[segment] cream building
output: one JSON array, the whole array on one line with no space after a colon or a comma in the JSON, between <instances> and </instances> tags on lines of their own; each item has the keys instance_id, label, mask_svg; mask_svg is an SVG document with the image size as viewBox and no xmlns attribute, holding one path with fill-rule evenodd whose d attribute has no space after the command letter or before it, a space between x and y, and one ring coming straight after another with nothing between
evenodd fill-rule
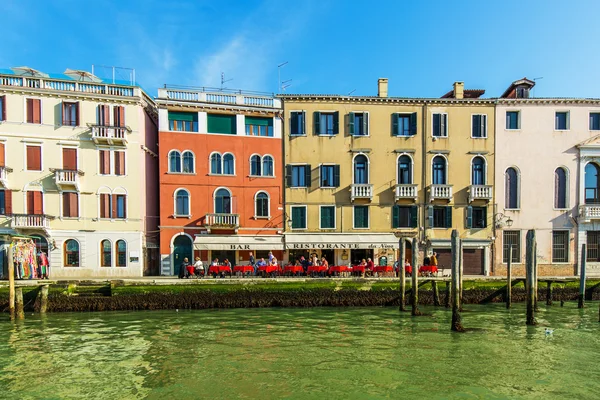
<instances>
[{"instance_id":1,"label":"cream building","mask_svg":"<svg viewBox=\"0 0 600 400\"><path fill-rule=\"evenodd\" d=\"M81 71L79 80L63 74L50 76L33 70L13 70L0 70L0 203L2 233L17 233L34 237L39 252L45 252L50 256L50 279L143 276L147 252L155 259L157 244L158 205L157 178L157 138L156 115L152 100L135 84L107 82ZM6 257L1 257L3 264L2 271L6 272Z\"/></svg>"}]
</instances>

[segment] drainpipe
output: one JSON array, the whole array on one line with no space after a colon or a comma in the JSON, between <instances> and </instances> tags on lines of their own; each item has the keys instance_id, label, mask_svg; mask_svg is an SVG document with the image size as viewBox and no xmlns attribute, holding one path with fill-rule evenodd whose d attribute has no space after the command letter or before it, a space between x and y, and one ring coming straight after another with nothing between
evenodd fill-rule
<instances>
[{"instance_id":1,"label":"drainpipe","mask_svg":"<svg viewBox=\"0 0 600 400\"><path fill-rule=\"evenodd\" d=\"M422 108L423 112L422 113L422 165L421 184L424 196L423 195L422 214L422 222L423 230L421 234L420 241L425 241L427 229L427 225L426 223L427 217L426 209L427 203L427 193L426 191L427 173L427 116L428 108L426 102Z\"/></svg>"}]
</instances>

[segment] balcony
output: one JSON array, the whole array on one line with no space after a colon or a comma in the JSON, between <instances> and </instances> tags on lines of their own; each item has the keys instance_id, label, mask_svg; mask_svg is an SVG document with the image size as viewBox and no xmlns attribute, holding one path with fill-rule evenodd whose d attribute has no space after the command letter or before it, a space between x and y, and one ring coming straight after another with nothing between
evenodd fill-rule
<instances>
[{"instance_id":1,"label":"balcony","mask_svg":"<svg viewBox=\"0 0 600 400\"><path fill-rule=\"evenodd\" d=\"M19 214L12 214L12 228L19 229L41 229L46 230L50 228L50 221L51 217L47 215L41 215Z\"/></svg>"},{"instance_id":2,"label":"balcony","mask_svg":"<svg viewBox=\"0 0 600 400\"><path fill-rule=\"evenodd\" d=\"M58 187L62 189L67 189L74 188L79 192L79 177L83 176L83 172L76 170L72 170L56 169L54 170L55 176L55 182Z\"/></svg>"},{"instance_id":3,"label":"balcony","mask_svg":"<svg viewBox=\"0 0 600 400\"><path fill-rule=\"evenodd\" d=\"M365 199L372 200L373 194L373 184L352 184L351 189L351 200L353 201L356 199Z\"/></svg>"},{"instance_id":4,"label":"balcony","mask_svg":"<svg viewBox=\"0 0 600 400\"><path fill-rule=\"evenodd\" d=\"M580 208L580 221L587 223L594 221L600 220L600 204L595 204L591 205L582 205Z\"/></svg>"},{"instance_id":5,"label":"balcony","mask_svg":"<svg viewBox=\"0 0 600 400\"><path fill-rule=\"evenodd\" d=\"M94 143L98 144L119 145L123 145L123 146L127 144L127 139L126 134L130 130L126 127L104 126L95 125L91 126L92 132L92 138Z\"/></svg>"},{"instance_id":6,"label":"balcony","mask_svg":"<svg viewBox=\"0 0 600 400\"><path fill-rule=\"evenodd\" d=\"M13 172L11 168L4 167L0 167L0 184L5 188L7 188L8 182L7 176L9 172Z\"/></svg>"},{"instance_id":7,"label":"balcony","mask_svg":"<svg viewBox=\"0 0 600 400\"><path fill-rule=\"evenodd\" d=\"M492 200L493 196L493 187L490 185L471 185L469 189L469 202L473 202L475 200L484 200L488 201Z\"/></svg>"},{"instance_id":8,"label":"balcony","mask_svg":"<svg viewBox=\"0 0 600 400\"><path fill-rule=\"evenodd\" d=\"M247 91L222 89L218 88L202 87L197 88L168 85L164 88L158 89L158 99L171 100L186 102L201 102L264 108L281 108L281 100L273 98L273 96L267 93Z\"/></svg>"},{"instance_id":9,"label":"balcony","mask_svg":"<svg viewBox=\"0 0 600 400\"><path fill-rule=\"evenodd\" d=\"M395 200L406 199L412 199L417 200L418 184L397 184L395 187Z\"/></svg>"},{"instance_id":10,"label":"balcony","mask_svg":"<svg viewBox=\"0 0 600 400\"><path fill-rule=\"evenodd\" d=\"M27 77L10 74L0 74L0 86L23 87L31 89L67 92L73 92L97 94L124 97L135 97L140 95L140 89L126 84L122 85L112 83L102 83L81 82L66 78L49 78Z\"/></svg>"},{"instance_id":11,"label":"balcony","mask_svg":"<svg viewBox=\"0 0 600 400\"><path fill-rule=\"evenodd\" d=\"M221 213L214 213L212 214L206 214L205 222L205 226L209 231L217 229L233 229L237 231L239 227L239 214Z\"/></svg>"},{"instance_id":12,"label":"balcony","mask_svg":"<svg viewBox=\"0 0 600 400\"><path fill-rule=\"evenodd\" d=\"M429 186L429 201L431 202L435 200L444 200L451 201L453 193L452 189L452 185L440 184L434 184Z\"/></svg>"}]
</instances>

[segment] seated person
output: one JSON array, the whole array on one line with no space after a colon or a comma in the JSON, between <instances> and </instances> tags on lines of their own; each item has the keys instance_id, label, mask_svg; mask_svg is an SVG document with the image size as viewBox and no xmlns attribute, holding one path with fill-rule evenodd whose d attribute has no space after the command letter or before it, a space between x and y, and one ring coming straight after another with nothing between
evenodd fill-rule
<instances>
[{"instance_id":1,"label":"seated person","mask_svg":"<svg viewBox=\"0 0 600 400\"><path fill-rule=\"evenodd\" d=\"M204 275L204 267L200 257L196 257L195 263L194 266L195 274L198 276Z\"/></svg>"},{"instance_id":2,"label":"seated person","mask_svg":"<svg viewBox=\"0 0 600 400\"><path fill-rule=\"evenodd\" d=\"M257 265L260 266L266 266L267 264L264 258L262 258L258 261Z\"/></svg>"}]
</instances>

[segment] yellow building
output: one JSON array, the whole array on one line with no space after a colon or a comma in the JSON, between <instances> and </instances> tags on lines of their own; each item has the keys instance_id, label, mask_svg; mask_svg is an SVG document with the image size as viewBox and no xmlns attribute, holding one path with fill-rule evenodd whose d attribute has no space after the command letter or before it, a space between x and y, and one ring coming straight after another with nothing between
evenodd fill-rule
<instances>
[{"instance_id":1,"label":"yellow building","mask_svg":"<svg viewBox=\"0 0 600 400\"><path fill-rule=\"evenodd\" d=\"M39 255L46 252L50 265L50 279L73 278L142 276L148 248L158 248L157 133L155 108L152 100L133 82L105 81L83 71L74 71L52 76L27 68L0 70L0 230L6 234L23 234L34 237ZM7 271L5 264L0 271ZM7 258L0 257L3 264Z\"/></svg>"},{"instance_id":2,"label":"yellow building","mask_svg":"<svg viewBox=\"0 0 600 400\"><path fill-rule=\"evenodd\" d=\"M374 262L392 264L398 255L399 239L417 237L426 253L437 252L440 266L450 268L450 236L453 228L458 229L465 247L465 273L482 274L489 272L493 219L493 197L494 101L481 99L482 90L465 90L462 82L457 82L452 90L439 99L388 98L387 78L378 81L378 96L282 95L286 120L284 146L286 173L285 201L287 218L285 244L290 260L315 253L326 258L330 264L353 264L370 257Z\"/></svg>"}]
</instances>

